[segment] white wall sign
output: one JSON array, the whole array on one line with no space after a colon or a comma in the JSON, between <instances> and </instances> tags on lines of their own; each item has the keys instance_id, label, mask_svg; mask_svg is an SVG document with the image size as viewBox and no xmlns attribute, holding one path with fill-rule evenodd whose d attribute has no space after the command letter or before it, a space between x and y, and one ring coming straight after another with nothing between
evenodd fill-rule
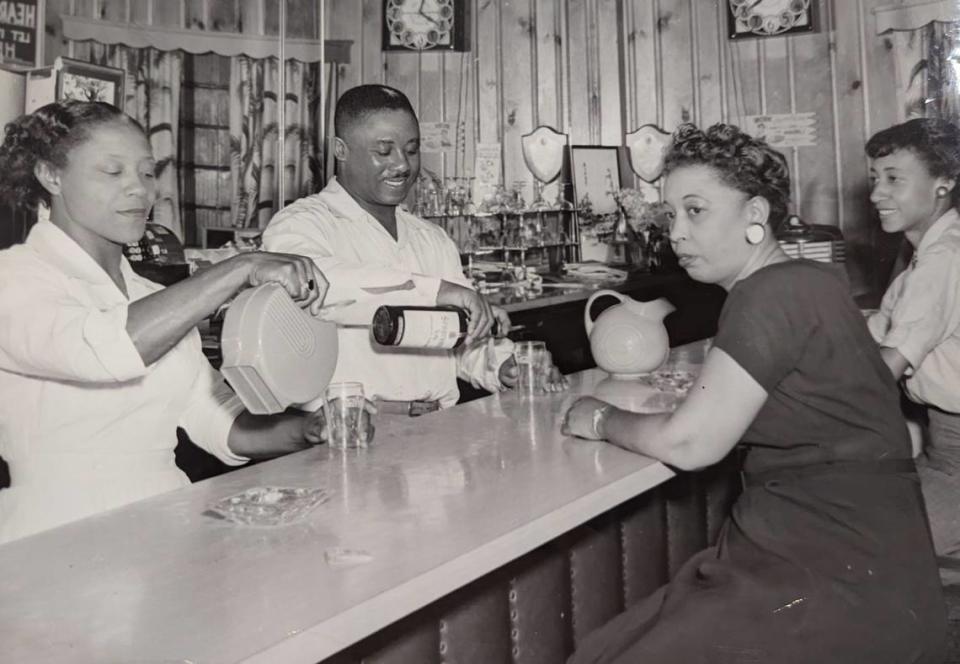
<instances>
[{"instance_id":1,"label":"white wall sign","mask_svg":"<svg viewBox=\"0 0 960 664\"><path fill-rule=\"evenodd\" d=\"M421 146L421 151L425 153L437 153L451 151L454 149L454 127L452 122L420 122Z\"/></svg>"},{"instance_id":2,"label":"white wall sign","mask_svg":"<svg viewBox=\"0 0 960 664\"><path fill-rule=\"evenodd\" d=\"M806 113L753 115L745 117L743 129L753 136L765 139L773 148L804 147L812 147L817 145L817 120L815 111Z\"/></svg>"}]
</instances>

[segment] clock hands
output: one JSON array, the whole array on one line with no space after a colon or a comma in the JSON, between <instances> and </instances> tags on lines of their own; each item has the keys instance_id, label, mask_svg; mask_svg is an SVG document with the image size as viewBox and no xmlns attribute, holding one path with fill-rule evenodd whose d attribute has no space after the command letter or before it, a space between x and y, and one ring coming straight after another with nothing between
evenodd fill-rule
<instances>
[{"instance_id":1,"label":"clock hands","mask_svg":"<svg viewBox=\"0 0 960 664\"><path fill-rule=\"evenodd\" d=\"M439 29L441 28L440 23L434 18L423 11L423 7L426 0L421 0L418 9L417 13L432 23Z\"/></svg>"}]
</instances>

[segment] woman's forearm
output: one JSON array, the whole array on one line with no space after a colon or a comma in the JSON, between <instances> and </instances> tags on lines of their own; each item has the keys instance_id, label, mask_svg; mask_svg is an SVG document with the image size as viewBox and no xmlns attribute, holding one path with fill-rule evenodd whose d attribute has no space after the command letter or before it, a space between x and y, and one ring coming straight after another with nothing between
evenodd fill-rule
<instances>
[{"instance_id":1,"label":"woman's forearm","mask_svg":"<svg viewBox=\"0 0 960 664\"><path fill-rule=\"evenodd\" d=\"M253 459L261 459L274 457L308 448L313 444L306 439L304 427L308 417L308 413L288 412L272 415L257 416L244 411L235 420L228 437L228 446L234 454Z\"/></svg>"},{"instance_id":2,"label":"woman's forearm","mask_svg":"<svg viewBox=\"0 0 960 664\"><path fill-rule=\"evenodd\" d=\"M231 259L215 265L193 276L130 304L126 329L145 364L149 365L156 361L172 348L193 328L202 320L213 313L236 293L247 281L246 268L240 260Z\"/></svg>"}]
</instances>

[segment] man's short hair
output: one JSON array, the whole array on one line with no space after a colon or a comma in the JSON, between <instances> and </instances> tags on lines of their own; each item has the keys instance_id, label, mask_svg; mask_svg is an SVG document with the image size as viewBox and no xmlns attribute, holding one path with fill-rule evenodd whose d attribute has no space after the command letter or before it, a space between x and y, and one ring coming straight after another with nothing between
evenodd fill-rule
<instances>
[{"instance_id":1,"label":"man's short hair","mask_svg":"<svg viewBox=\"0 0 960 664\"><path fill-rule=\"evenodd\" d=\"M334 131L336 136L343 137L344 133L361 122L372 113L385 110L400 110L408 112L412 117L416 118L416 114L406 95L400 91L388 86L376 84L366 84L351 88L343 93L337 102L334 118Z\"/></svg>"}]
</instances>

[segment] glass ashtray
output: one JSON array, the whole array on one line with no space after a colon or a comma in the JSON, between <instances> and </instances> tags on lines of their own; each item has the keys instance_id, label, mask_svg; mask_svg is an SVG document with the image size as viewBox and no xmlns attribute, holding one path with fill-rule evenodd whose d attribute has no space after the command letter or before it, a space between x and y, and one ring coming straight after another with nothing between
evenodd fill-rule
<instances>
[{"instance_id":1,"label":"glass ashtray","mask_svg":"<svg viewBox=\"0 0 960 664\"><path fill-rule=\"evenodd\" d=\"M697 377L693 372L684 370L678 370L660 369L640 377L639 381L660 391L674 394L680 396L686 396L695 381Z\"/></svg>"},{"instance_id":2,"label":"glass ashtray","mask_svg":"<svg viewBox=\"0 0 960 664\"><path fill-rule=\"evenodd\" d=\"M324 489L308 488L256 487L222 499L209 506L209 510L218 516L239 524L259 526L275 526L291 523L301 518L315 508L329 499L328 493Z\"/></svg>"}]
</instances>

